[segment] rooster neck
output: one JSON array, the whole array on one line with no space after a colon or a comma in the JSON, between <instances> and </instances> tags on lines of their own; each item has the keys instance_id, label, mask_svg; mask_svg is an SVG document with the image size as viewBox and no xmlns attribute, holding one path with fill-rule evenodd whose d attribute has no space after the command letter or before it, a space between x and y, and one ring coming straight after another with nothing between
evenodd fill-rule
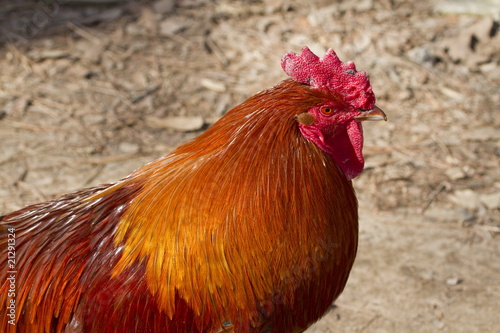
<instances>
[{"instance_id":1,"label":"rooster neck","mask_svg":"<svg viewBox=\"0 0 500 333\"><path fill-rule=\"evenodd\" d=\"M138 170L130 178L141 177L148 179L118 224L114 245L123 245L123 255L113 270L116 277L135 262L144 262L149 289L158 297L160 309L172 317L176 311L175 302L177 293L196 313L218 313L220 322L229 321L240 327L261 325L260 320L250 319L253 312L273 323L273 330L286 331L296 326L304 327L321 316L342 290L353 262L357 244L357 205L351 183L345 178L330 157L301 135L294 118L302 109L288 99L273 98L273 92L263 92L234 109L196 140L180 147L173 153ZM271 304L270 310L261 304ZM282 320L284 315L294 319Z\"/></svg>"}]
</instances>

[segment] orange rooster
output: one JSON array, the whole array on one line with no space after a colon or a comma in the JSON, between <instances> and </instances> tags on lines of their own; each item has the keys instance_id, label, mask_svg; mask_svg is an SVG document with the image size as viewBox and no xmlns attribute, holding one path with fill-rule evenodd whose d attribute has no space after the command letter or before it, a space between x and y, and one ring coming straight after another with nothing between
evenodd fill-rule
<instances>
[{"instance_id":1,"label":"orange rooster","mask_svg":"<svg viewBox=\"0 0 500 333\"><path fill-rule=\"evenodd\" d=\"M186 332L302 332L325 313L344 288L356 254L358 227L357 203L351 180L363 170L361 121L384 120L386 115L375 106L375 98L367 76L350 62L342 63L331 49L321 59L305 47L301 54L289 53L282 58L282 67L291 78L255 95L230 111L203 134L164 157L145 165L118 182L82 190L51 201L29 206L0 218L0 332Z\"/></svg>"}]
</instances>

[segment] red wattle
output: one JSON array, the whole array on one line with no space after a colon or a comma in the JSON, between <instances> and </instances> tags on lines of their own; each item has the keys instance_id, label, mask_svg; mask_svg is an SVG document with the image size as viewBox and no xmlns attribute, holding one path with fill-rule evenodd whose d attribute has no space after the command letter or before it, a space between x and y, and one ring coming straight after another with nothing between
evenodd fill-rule
<instances>
[{"instance_id":1,"label":"red wattle","mask_svg":"<svg viewBox=\"0 0 500 333\"><path fill-rule=\"evenodd\" d=\"M351 180L359 175L364 170L364 159L362 154L363 142L363 137L362 126L359 122L352 120L343 127L337 128L334 135L330 137L323 137L321 131L314 127L305 125L299 125L300 130L305 137L313 142L324 151L331 155L335 162L340 167L347 179Z\"/></svg>"}]
</instances>

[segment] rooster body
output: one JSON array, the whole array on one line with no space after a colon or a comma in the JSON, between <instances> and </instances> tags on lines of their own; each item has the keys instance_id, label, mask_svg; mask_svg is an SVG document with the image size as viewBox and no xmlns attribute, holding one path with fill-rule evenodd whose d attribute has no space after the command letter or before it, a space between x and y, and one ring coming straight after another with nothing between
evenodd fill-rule
<instances>
[{"instance_id":1,"label":"rooster body","mask_svg":"<svg viewBox=\"0 0 500 333\"><path fill-rule=\"evenodd\" d=\"M7 233L15 233L15 298L10 296L7 269L0 271L1 331L10 332L301 332L323 315L344 288L356 254L358 227L357 203L348 172L320 143L329 144L329 136L322 139L311 127L314 122L321 129L318 110L340 108L353 112L339 95L327 89L320 89L289 79L270 89L257 94L229 112L198 138L180 147L169 155L145 165L118 182L83 190L49 202L33 205L3 217L0 223L0 244L3 258L7 257ZM8 304L15 299L15 326L9 320ZM354 116L366 115L364 111L355 111L351 118L341 117L335 121L350 123ZM353 155L350 148L342 150L343 157Z\"/></svg>"}]
</instances>

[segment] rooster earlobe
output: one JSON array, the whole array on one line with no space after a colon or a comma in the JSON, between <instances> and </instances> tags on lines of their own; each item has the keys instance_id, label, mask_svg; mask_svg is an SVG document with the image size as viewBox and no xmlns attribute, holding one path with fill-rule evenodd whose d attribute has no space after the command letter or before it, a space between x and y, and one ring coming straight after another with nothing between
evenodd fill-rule
<instances>
[{"instance_id":1,"label":"rooster earlobe","mask_svg":"<svg viewBox=\"0 0 500 333\"><path fill-rule=\"evenodd\" d=\"M295 120L299 123L308 126L314 124L315 120L313 116L309 113L305 112L295 116Z\"/></svg>"}]
</instances>

